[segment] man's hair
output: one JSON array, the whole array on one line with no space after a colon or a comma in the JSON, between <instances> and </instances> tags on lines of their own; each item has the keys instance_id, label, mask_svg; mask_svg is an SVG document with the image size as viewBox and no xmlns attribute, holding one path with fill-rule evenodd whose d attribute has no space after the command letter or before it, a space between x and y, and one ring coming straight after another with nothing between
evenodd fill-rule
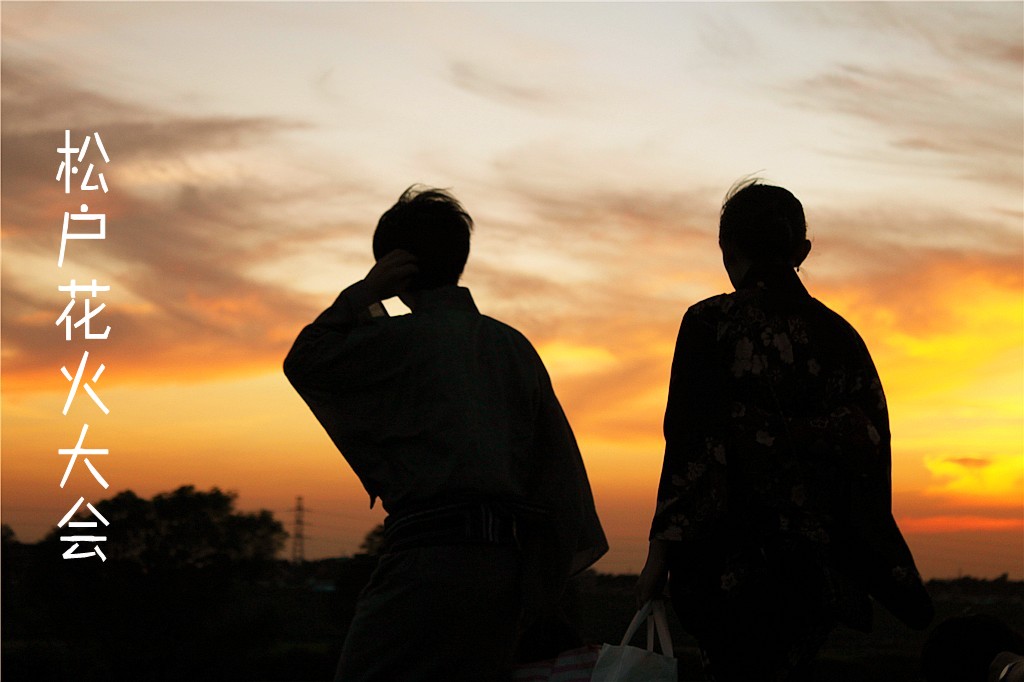
<instances>
[{"instance_id":1,"label":"man's hair","mask_svg":"<svg viewBox=\"0 0 1024 682\"><path fill-rule=\"evenodd\" d=\"M428 289L457 283L468 259L473 220L454 197L444 190L414 185L405 190L394 206L384 213L379 220L373 239L373 254L377 260L393 250L400 249L410 252L416 257L419 271L409 288L413 290Z\"/></svg>"},{"instance_id":2,"label":"man's hair","mask_svg":"<svg viewBox=\"0 0 1024 682\"><path fill-rule=\"evenodd\" d=\"M723 205L720 220L719 239L723 247L731 247L754 262L767 263L787 263L794 249L806 239L806 223L803 208L799 200L789 191L780 187L763 184L757 179L741 181L731 189Z\"/></svg>"}]
</instances>

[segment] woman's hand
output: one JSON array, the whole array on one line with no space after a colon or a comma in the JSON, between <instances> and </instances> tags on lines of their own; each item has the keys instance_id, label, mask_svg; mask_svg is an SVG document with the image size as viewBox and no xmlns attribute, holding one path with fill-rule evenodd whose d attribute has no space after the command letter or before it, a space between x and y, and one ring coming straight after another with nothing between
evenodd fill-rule
<instances>
[{"instance_id":1,"label":"woman's hand","mask_svg":"<svg viewBox=\"0 0 1024 682\"><path fill-rule=\"evenodd\" d=\"M651 600L661 598L666 585L669 572L668 565L668 541L651 539L648 556L635 588L635 593L638 607Z\"/></svg>"}]
</instances>

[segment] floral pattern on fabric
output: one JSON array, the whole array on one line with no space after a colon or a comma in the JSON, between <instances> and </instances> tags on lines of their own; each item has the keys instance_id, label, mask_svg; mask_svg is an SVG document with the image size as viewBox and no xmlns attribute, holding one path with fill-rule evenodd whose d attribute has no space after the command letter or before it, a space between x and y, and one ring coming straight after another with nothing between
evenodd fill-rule
<instances>
[{"instance_id":1,"label":"floral pattern on fabric","mask_svg":"<svg viewBox=\"0 0 1024 682\"><path fill-rule=\"evenodd\" d=\"M702 301L688 310L681 327L665 419L666 453L652 538L703 536L738 510L728 505L728 496L741 491L748 496L741 505L773 513L760 524L766 529L784 529L821 540L830 501L829 479L852 474L889 481L889 432L884 393L867 349L851 325L807 294L794 275L773 287L760 280L757 286ZM686 519L685 530L679 526L673 519Z\"/></svg>"},{"instance_id":2,"label":"floral pattern on fabric","mask_svg":"<svg viewBox=\"0 0 1024 682\"><path fill-rule=\"evenodd\" d=\"M709 573L723 594L750 588L765 577L765 548L799 553L819 568L821 600L836 602L842 589L831 577L827 555L836 516L851 503L849 481L867 481L871 495L854 503L888 513L891 498L889 428L884 392L866 346L848 322L806 293L795 272L764 273L734 293L710 298L690 307L682 321L673 362L664 427L666 450L651 538L679 542L695 551L682 553L697 573Z\"/></svg>"}]
</instances>

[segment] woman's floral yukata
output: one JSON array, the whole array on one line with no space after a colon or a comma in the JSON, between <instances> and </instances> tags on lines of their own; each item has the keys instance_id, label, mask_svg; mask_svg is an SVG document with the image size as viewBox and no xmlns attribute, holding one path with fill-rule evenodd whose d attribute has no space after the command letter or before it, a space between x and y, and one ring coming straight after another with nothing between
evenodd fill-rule
<instances>
[{"instance_id":1,"label":"woman's floral yukata","mask_svg":"<svg viewBox=\"0 0 1024 682\"><path fill-rule=\"evenodd\" d=\"M709 663L709 673L725 679L797 679L839 618L862 627L870 616L868 596L832 570L833 525L837 516L852 503L888 510L890 502L890 436L884 392L867 349L857 332L841 317L810 296L792 269L753 271L735 293L713 297L690 307L682 321L673 362L664 427L666 451L650 538L670 541L670 587L675 607L685 626L699 641ZM850 500L850 480L870 481L868 499Z\"/></svg>"}]
</instances>

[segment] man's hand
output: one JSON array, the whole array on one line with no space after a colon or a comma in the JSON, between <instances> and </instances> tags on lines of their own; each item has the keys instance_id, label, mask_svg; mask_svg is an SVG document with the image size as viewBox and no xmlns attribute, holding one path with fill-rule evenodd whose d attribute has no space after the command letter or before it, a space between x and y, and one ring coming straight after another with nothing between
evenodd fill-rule
<instances>
[{"instance_id":1,"label":"man's hand","mask_svg":"<svg viewBox=\"0 0 1024 682\"><path fill-rule=\"evenodd\" d=\"M397 249L382 256L370 270L363 281L367 295L371 297L374 302L386 300L402 293L407 289L413 278L419 271L415 256L407 251Z\"/></svg>"}]
</instances>

